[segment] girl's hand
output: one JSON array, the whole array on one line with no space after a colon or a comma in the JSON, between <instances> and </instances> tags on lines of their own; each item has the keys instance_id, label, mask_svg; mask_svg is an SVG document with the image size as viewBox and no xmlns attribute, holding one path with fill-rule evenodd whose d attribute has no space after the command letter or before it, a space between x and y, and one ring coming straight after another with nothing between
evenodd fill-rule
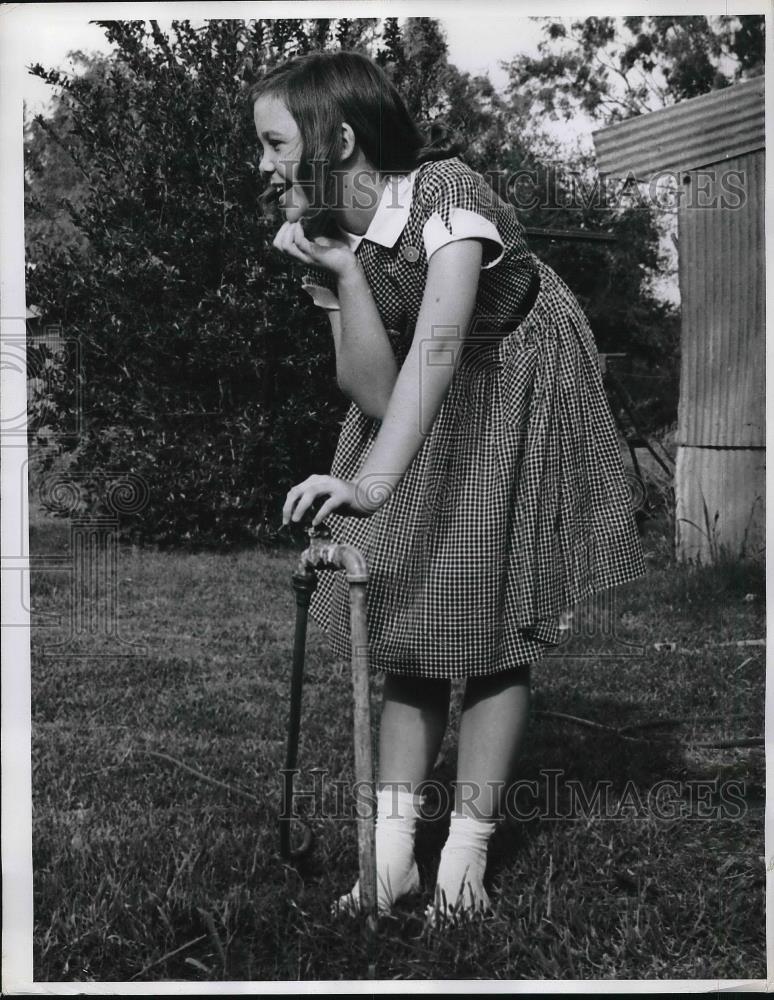
<instances>
[{"instance_id":1,"label":"girl's hand","mask_svg":"<svg viewBox=\"0 0 774 1000\"><path fill-rule=\"evenodd\" d=\"M326 475L313 475L289 490L282 512L283 526L290 520L298 522L318 496L329 496L327 500L316 514L311 525L315 527L330 513L334 511L344 516L368 517L377 511L390 497L393 489L382 479L370 484L353 482Z\"/></svg>"},{"instance_id":2,"label":"girl's hand","mask_svg":"<svg viewBox=\"0 0 774 1000\"><path fill-rule=\"evenodd\" d=\"M275 237L272 245L282 252L306 264L320 267L333 273L337 278L342 276L357 265L355 255L344 242L326 237L318 237L313 242L306 238L300 221L293 222L285 221Z\"/></svg>"}]
</instances>

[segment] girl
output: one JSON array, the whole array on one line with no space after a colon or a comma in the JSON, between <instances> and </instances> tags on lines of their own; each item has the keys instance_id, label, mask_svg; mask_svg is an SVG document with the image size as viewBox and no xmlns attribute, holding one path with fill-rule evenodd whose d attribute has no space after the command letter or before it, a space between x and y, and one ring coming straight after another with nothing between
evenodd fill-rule
<instances>
[{"instance_id":1,"label":"girl","mask_svg":"<svg viewBox=\"0 0 774 1000\"><path fill-rule=\"evenodd\" d=\"M452 679L466 678L459 737L457 781L449 834L441 856L431 920L448 904L456 914L490 908L483 882L489 840L502 810L528 716L530 665L558 642L560 612L595 591L631 580L645 572L616 438L587 321L566 285L530 252L514 210L457 157L428 146L387 76L365 56L346 51L301 56L268 73L250 92L262 153L260 167L286 216L273 245L308 268L303 286L329 317L335 346L338 385L352 401L343 423L330 475L314 474L288 491L282 522L299 521L315 501L323 500L311 523L328 522L334 540L360 548L369 565L368 620L370 663L385 674L379 741L376 844L380 910L420 887L412 842L421 800L418 790L430 774L444 734ZM309 609L340 657L350 658L348 588L343 572L321 574ZM358 884L335 905L357 910Z\"/></svg>"}]
</instances>

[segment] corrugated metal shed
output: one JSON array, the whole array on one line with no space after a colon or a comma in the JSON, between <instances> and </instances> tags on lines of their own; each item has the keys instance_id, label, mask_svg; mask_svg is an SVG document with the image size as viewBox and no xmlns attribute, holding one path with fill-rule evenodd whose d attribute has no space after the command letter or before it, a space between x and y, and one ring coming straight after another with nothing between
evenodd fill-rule
<instances>
[{"instance_id":1,"label":"corrugated metal shed","mask_svg":"<svg viewBox=\"0 0 774 1000\"><path fill-rule=\"evenodd\" d=\"M677 444L722 448L763 447L765 443L765 353L764 158L762 152L729 159L714 167L711 177L715 196L730 188L728 181L743 182L742 195L737 191L729 206L691 207L696 200L688 190L678 213L682 342L681 385ZM709 175L687 174L685 188L703 183Z\"/></svg>"},{"instance_id":2,"label":"corrugated metal shed","mask_svg":"<svg viewBox=\"0 0 774 1000\"><path fill-rule=\"evenodd\" d=\"M608 174L631 175L647 182L656 174L674 170L682 175L678 215L679 273L682 309L680 393L675 484L677 510L676 547L679 558L711 561L724 549L731 555L755 555L763 549L765 523L765 302L763 78L755 78L594 134L600 169Z\"/></svg>"},{"instance_id":3,"label":"corrugated metal shed","mask_svg":"<svg viewBox=\"0 0 774 1000\"><path fill-rule=\"evenodd\" d=\"M730 87L683 101L671 107L644 115L593 133L599 171L615 176L625 176L631 173L639 180L648 180L657 172L690 170L761 149L765 147L764 80L762 76L739 82Z\"/></svg>"},{"instance_id":4,"label":"corrugated metal shed","mask_svg":"<svg viewBox=\"0 0 774 1000\"><path fill-rule=\"evenodd\" d=\"M676 546L679 558L713 562L725 548L735 557L754 557L759 555L765 542L765 449L736 450L683 447L678 447L675 477L676 493Z\"/></svg>"}]
</instances>

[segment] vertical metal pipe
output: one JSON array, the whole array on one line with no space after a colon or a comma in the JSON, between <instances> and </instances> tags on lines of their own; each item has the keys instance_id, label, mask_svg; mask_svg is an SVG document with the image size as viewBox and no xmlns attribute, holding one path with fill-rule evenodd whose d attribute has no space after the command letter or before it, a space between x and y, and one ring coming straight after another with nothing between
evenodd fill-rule
<instances>
[{"instance_id":1,"label":"vertical metal pipe","mask_svg":"<svg viewBox=\"0 0 774 1000\"><path fill-rule=\"evenodd\" d=\"M359 805L357 822L360 883L360 904L368 920L369 934L375 934L377 898L374 815L375 809L373 755L372 748L366 605L366 582L350 582L352 675L354 710L354 737L355 771Z\"/></svg>"},{"instance_id":2,"label":"vertical metal pipe","mask_svg":"<svg viewBox=\"0 0 774 1000\"><path fill-rule=\"evenodd\" d=\"M369 977L375 979L375 949L378 905L375 848L375 795L371 725L367 622L367 565L361 552L348 544L330 543L330 531L322 524L318 529L307 529L311 545L303 552L293 579L297 597L297 617L287 762L285 777L286 802L292 803L292 782L296 761L300 716L300 700L308 606L316 583L315 571L344 569L349 583L353 697L354 707L354 741L360 893L360 907L366 918ZM281 842L284 856L289 847L289 817L281 822Z\"/></svg>"}]
</instances>

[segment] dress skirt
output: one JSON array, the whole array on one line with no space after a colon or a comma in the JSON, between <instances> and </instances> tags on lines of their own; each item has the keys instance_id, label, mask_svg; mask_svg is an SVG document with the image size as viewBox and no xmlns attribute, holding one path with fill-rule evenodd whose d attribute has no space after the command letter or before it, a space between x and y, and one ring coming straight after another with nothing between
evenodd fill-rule
<instances>
[{"instance_id":1,"label":"dress skirt","mask_svg":"<svg viewBox=\"0 0 774 1000\"><path fill-rule=\"evenodd\" d=\"M559 642L558 615L594 592L641 577L644 566L615 428L602 383L595 344L588 322L572 292L551 268L539 262L540 289L532 308L516 329L507 333L471 332L444 401L420 449L390 499L370 518L326 517L334 542L347 542L362 551L368 567L367 614L370 665L376 670L437 679L491 674L537 660ZM309 613L326 634L334 655L350 660L350 595L344 570L320 570ZM357 476L381 426L352 403L344 419L331 469L332 476L352 480Z\"/></svg>"}]
</instances>

